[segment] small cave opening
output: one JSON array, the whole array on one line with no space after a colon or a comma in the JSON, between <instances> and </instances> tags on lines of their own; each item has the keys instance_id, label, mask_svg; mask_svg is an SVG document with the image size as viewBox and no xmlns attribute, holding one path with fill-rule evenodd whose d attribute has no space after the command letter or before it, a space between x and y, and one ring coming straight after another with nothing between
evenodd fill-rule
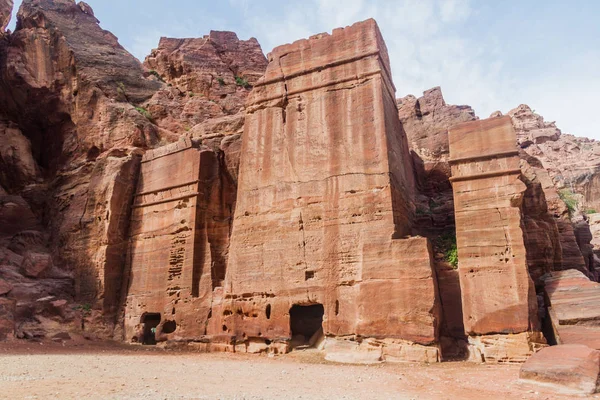
<instances>
[{"instance_id":1,"label":"small cave opening","mask_svg":"<svg viewBox=\"0 0 600 400\"><path fill-rule=\"evenodd\" d=\"M167 322L166 320L162 327L162 333L169 334L175 332L176 328L177 330L177 325L175 321L171 320L168 320Z\"/></svg>"},{"instance_id":2,"label":"small cave opening","mask_svg":"<svg viewBox=\"0 0 600 400\"><path fill-rule=\"evenodd\" d=\"M266 318L269 319L270 319L271 315L271 306L269 303L266 307L265 314L266 314Z\"/></svg>"},{"instance_id":3,"label":"small cave opening","mask_svg":"<svg viewBox=\"0 0 600 400\"><path fill-rule=\"evenodd\" d=\"M156 345L156 327L160 324L161 318L161 313L144 313L141 318L141 322L143 326L143 331L142 344L147 345Z\"/></svg>"},{"instance_id":4,"label":"small cave opening","mask_svg":"<svg viewBox=\"0 0 600 400\"><path fill-rule=\"evenodd\" d=\"M290 310L290 326L292 338L291 343L291 348L301 348L312 347L319 339L323 334L323 328L322 326L324 314L324 308L322 304L302 305L294 304Z\"/></svg>"}]
</instances>

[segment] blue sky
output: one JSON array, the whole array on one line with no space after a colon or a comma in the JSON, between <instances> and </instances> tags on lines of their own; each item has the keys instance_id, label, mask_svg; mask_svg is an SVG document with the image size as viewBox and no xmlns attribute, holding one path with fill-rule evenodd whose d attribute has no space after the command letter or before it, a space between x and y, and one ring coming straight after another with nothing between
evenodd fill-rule
<instances>
[{"instance_id":1,"label":"blue sky","mask_svg":"<svg viewBox=\"0 0 600 400\"><path fill-rule=\"evenodd\" d=\"M266 54L275 46L372 17L377 20L389 50L398 98L407 94L420 95L423 91L434 86L441 86L446 100L449 104L468 104L475 108L477 115L484 118L496 110L506 112L522 103L528 104L548 120L556 122L563 132L600 139L600 128L596 116L600 110L600 1L594 0L503 0L308 0L287 2L278 0L88 0L103 27L119 37L121 44L142 60L158 42L160 36L181 37L200 37L212 30L233 30L243 39L256 36Z\"/></svg>"}]
</instances>

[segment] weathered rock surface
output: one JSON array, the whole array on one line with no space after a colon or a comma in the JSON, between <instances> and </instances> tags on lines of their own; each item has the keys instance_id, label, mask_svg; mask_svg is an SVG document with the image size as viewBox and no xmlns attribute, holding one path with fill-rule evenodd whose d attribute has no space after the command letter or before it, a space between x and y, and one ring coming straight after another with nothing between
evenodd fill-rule
<instances>
[{"instance_id":1,"label":"weathered rock surface","mask_svg":"<svg viewBox=\"0 0 600 400\"><path fill-rule=\"evenodd\" d=\"M256 85L249 99L243 140L237 203L232 235L228 270L225 281L226 316L223 320L223 332L236 337L286 338L295 335L290 326L290 309L294 307L322 307L323 331L328 336L351 335L400 338L422 344L437 343L438 304L429 246L426 239L416 237L399 239L411 234L414 211L412 169L406 138L402 132L394 99L386 48L374 21L370 20L277 48L270 55L266 75Z\"/></svg>"},{"instance_id":2,"label":"weathered rock surface","mask_svg":"<svg viewBox=\"0 0 600 400\"><path fill-rule=\"evenodd\" d=\"M159 126L175 133L185 134L208 119L240 113L251 88L264 73L268 62L256 39L240 40L234 32L211 31L209 35L199 38L187 39L161 38L157 49L153 50L144 63L158 78L167 82L170 86L157 92L147 104L147 109Z\"/></svg>"},{"instance_id":3,"label":"weathered rock surface","mask_svg":"<svg viewBox=\"0 0 600 400\"><path fill-rule=\"evenodd\" d=\"M10 21L13 7L13 0L0 0L0 37L4 34L7 27Z\"/></svg>"},{"instance_id":4,"label":"weathered rock surface","mask_svg":"<svg viewBox=\"0 0 600 400\"><path fill-rule=\"evenodd\" d=\"M562 200L547 171L541 166L538 160L521 151L521 165L522 179L527 187L524 196L522 211L524 224L523 230L527 254L529 273L538 286L541 284L540 279L545 273L569 269L577 269L592 276L582 253L585 249L583 239L579 244L568 208ZM580 228L583 230L588 229L587 225Z\"/></svg>"},{"instance_id":5,"label":"weathered rock surface","mask_svg":"<svg viewBox=\"0 0 600 400\"><path fill-rule=\"evenodd\" d=\"M502 117L464 123L450 129L449 136L455 208L460 280L465 331L470 336L488 335L497 333L516 334L531 331L539 331L535 290L527 268L526 252L521 225L521 204L526 187L520 180L519 158L515 143L515 134L509 117Z\"/></svg>"},{"instance_id":6,"label":"weathered rock surface","mask_svg":"<svg viewBox=\"0 0 600 400\"><path fill-rule=\"evenodd\" d=\"M449 128L460 123L477 119L473 109L467 106L446 105L440 87L435 87L424 92L421 98L410 95L397 100L400 119L407 136L413 158L418 194L416 201L416 216L415 229L417 233L429 238L432 243L438 286L443 314L441 329L443 353L445 357L451 358L464 357L462 345L466 344L463 321L459 276L455 266L448 262L448 255L455 244L454 204L450 176L448 133Z\"/></svg>"},{"instance_id":7,"label":"weathered rock surface","mask_svg":"<svg viewBox=\"0 0 600 400\"><path fill-rule=\"evenodd\" d=\"M7 188L21 188L25 185L36 182L41 178L39 168L36 161L34 160L30 141L24 136L16 124L10 121L0 121L0 186Z\"/></svg>"},{"instance_id":8,"label":"weathered rock surface","mask_svg":"<svg viewBox=\"0 0 600 400\"><path fill-rule=\"evenodd\" d=\"M560 239L563 250L563 269L575 268L584 271L590 276L597 280L599 275L594 264L593 250L600 251L589 244L589 230L586 226L587 214L594 214L600 205L600 174L600 143L590 139L563 134L553 123L546 122L526 105L522 105L508 112L518 133L519 142L525 154L535 161L536 167L543 169L550 179L546 179L546 186L549 190L551 182L560 198L559 205L552 198L548 199L549 211L554 214L560 233ZM548 198L554 195L548 196L548 189L543 189ZM572 223L577 224L573 228Z\"/></svg>"},{"instance_id":9,"label":"weathered rock surface","mask_svg":"<svg viewBox=\"0 0 600 400\"><path fill-rule=\"evenodd\" d=\"M545 348L535 354L522 365L519 376L522 380L546 386L554 387L558 392L578 394L592 394L598 392L598 382L600 378L600 352L583 345L559 345Z\"/></svg>"},{"instance_id":10,"label":"weathered rock surface","mask_svg":"<svg viewBox=\"0 0 600 400\"><path fill-rule=\"evenodd\" d=\"M144 341L144 323L149 314L161 315L157 332L163 339L174 338L196 338L206 334L206 325L213 301L213 289L223 286L227 262L229 237L235 200L235 188L224 169L224 163L209 149L192 145L188 139L148 152L144 156L132 213L131 242L129 249L128 284L124 289L124 294L127 298L125 313L125 338Z\"/></svg>"},{"instance_id":11,"label":"weathered rock surface","mask_svg":"<svg viewBox=\"0 0 600 400\"><path fill-rule=\"evenodd\" d=\"M119 45L115 36L101 29L89 5L66 0L25 0L19 10L17 29L8 40L0 42L0 229L0 249L5 256L0 261L1 277L14 287L7 295L18 300L15 315L20 325L18 337L40 336L60 322L69 323L64 315L43 316L49 303L37 301L47 297L72 302L75 294L81 302L99 305L109 318L119 303L122 271L125 258L129 219L129 207L137 176L138 153L132 146L147 147L159 142L159 129L136 109L136 104L148 99L164 84L145 78L143 66Z\"/></svg>"},{"instance_id":12,"label":"weathered rock surface","mask_svg":"<svg viewBox=\"0 0 600 400\"><path fill-rule=\"evenodd\" d=\"M568 270L549 273L545 278L544 292L548 302L548 311L555 339L558 344L582 344L595 349L600 349L600 284L589 280L582 272L575 270Z\"/></svg>"}]
</instances>

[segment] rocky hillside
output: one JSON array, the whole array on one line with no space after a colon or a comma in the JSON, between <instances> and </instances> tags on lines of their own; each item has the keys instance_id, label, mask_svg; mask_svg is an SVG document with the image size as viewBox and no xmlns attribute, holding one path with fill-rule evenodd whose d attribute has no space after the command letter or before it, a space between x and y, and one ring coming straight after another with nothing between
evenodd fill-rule
<instances>
[{"instance_id":1,"label":"rocky hillside","mask_svg":"<svg viewBox=\"0 0 600 400\"><path fill-rule=\"evenodd\" d=\"M25 0L18 13L17 28L13 34L3 33L12 9L12 1L0 1L0 15L3 35L0 42L0 261L0 330L16 321L16 336L25 337L55 333L68 325L93 327L91 334L111 336L120 300L123 270L127 251L129 215L141 157L145 150L177 140L184 134L199 139L211 135L207 143L216 153L229 180L235 182L239 155L239 134L243 121L242 105L253 84L262 74L267 62L256 40L240 41L232 32L214 32L201 39L180 40L163 38L144 66L121 46L114 35L102 29L89 4L67 0ZM235 184L229 193L235 202Z\"/></svg>"},{"instance_id":2,"label":"rocky hillside","mask_svg":"<svg viewBox=\"0 0 600 400\"><path fill-rule=\"evenodd\" d=\"M0 0L0 338L50 336L68 331L113 338L128 281L124 280L132 199L136 188L143 153L186 137L212 154L212 169L219 177L207 197L214 215L229 216L213 224L215 242L228 243L237 194L237 184L246 99L269 64L256 39L240 40L233 32L213 32L201 38L176 39L163 37L143 64L124 49L113 34L102 29L89 4L67 0L25 0L20 8L15 33L6 32L12 9L12 0ZM600 156L600 142L565 134L523 104L509 112L519 138L522 179L528 187L523 200L524 232L529 270L536 283L549 270L576 269L597 280L600 258ZM417 97L410 95L397 100L400 118L410 146L417 188L415 233L432 239L443 314L441 332L443 346L456 352L464 341L460 287L457 274L453 195L450 180L448 129L456 124L478 118L470 106L447 105L438 86Z\"/></svg>"}]
</instances>

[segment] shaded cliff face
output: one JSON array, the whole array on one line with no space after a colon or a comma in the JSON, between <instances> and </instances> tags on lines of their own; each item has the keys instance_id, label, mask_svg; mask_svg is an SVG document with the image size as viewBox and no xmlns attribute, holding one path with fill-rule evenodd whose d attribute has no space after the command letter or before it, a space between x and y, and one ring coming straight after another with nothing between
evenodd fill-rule
<instances>
[{"instance_id":1,"label":"shaded cliff face","mask_svg":"<svg viewBox=\"0 0 600 400\"><path fill-rule=\"evenodd\" d=\"M520 150L522 178L527 188L523 194L522 219L524 240L527 251L527 262L530 275L539 286L543 275L549 271L576 268L591 277L595 276L590 240L594 237L587 226L586 218L577 209L592 208L594 180L596 142L585 139L578 139L561 133L554 123L548 123L527 106L522 105L509 112L515 129ZM442 306L444 313L442 328L442 344L449 342L449 350L455 351L457 342L464 334L461 309L461 296L458 275L449 262L448 244L454 234L454 205L449 177L448 128L463 122L478 118L469 106L452 106L445 103L440 88L432 88L424 93L420 99L410 95L398 100L400 117L411 147L420 194L417 204L417 229L419 233L430 238L434 245L435 262ZM565 201L572 203L570 211Z\"/></svg>"},{"instance_id":2,"label":"shaded cliff face","mask_svg":"<svg viewBox=\"0 0 600 400\"><path fill-rule=\"evenodd\" d=\"M525 208L526 222L531 228L527 236L532 242L530 254L533 270L534 280L544 271L533 265L546 265L545 272L552 270L578 269L594 280L598 279L591 242L592 236L588 223L588 214L596 213L594 207L598 204L594 192L598 190L600 162L600 143L593 140L562 134L555 124L547 122L527 105L522 105L508 112L511 117L517 134L521 152L523 176L528 185L527 204L531 205L531 199L538 197L547 204L547 211L540 213L541 207L532 212L538 217L531 217L532 207ZM550 231L558 231L558 251L561 255L560 259L551 260L550 252L557 252L557 244L551 245ZM553 226L545 227L541 219L554 222ZM539 222L531 224L535 219Z\"/></svg>"},{"instance_id":3,"label":"shaded cliff face","mask_svg":"<svg viewBox=\"0 0 600 400\"><path fill-rule=\"evenodd\" d=\"M449 256L456 242L455 233L454 201L450 177L448 129L460 123L477 119L474 110L468 106L447 105L440 88L436 87L424 92L421 98L410 95L398 100L399 116L408 139L414 166L418 191L417 197L415 230L418 234L428 237L432 242L435 267L443 315L441 327L441 343L443 347L443 354L448 358L461 357L466 341L463 321L461 295L458 272L452 264Z\"/></svg>"},{"instance_id":4,"label":"shaded cliff face","mask_svg":"<svg viewBox=\"0 0 600 400\"><path fill-rule=\"evenodd\" d=\"M512 117L519 135L519 143L526 153L539 160L543 168L547 170L555 185L559 189L564 189L576 194L575 208L582 211L600 210L600 142L591 139L577 137L567 134L562 134L555 124L546 122L527 105L521 105L507 113Z\"/></svg>"},{"instance_id":5,"label":"shaded cliff face","mask_svg":"<svg viewBox=\"0 0 600 400\"><path fill-rule=\"evenodd\" d=\"M80 330L81 318L85 319L86 330L105 336L111 336L119 301L128 242L132 198L136 187L141 157L145 150L176 140L188 130L180 128L197 115L205 116L193 121L200 123L196 136L213 150L215 167L229 186L221 188L224 197L235 199L235 187L228 189L236 179L240 148L239 134L243 125L243 118L210 101L196 104L185 86L178 102L181 113L172 112L172 124L161 124L160 114L155 119L147 108L178 88L159 79L123 48L111 33L101 29L90 5L67 0L25 0L19 10L17 30L0 41L0 224L7 227L0 232L0 296L13 304L3 307L8 325L16 323L18 337L51 334L50 323L39 318L41 313L61 322L65 329ZM225 38L219 53L226 60L244 59L245 44L236 47L235 33L217 33ZM195 63L206 64L205 73L217 67L199 57L189 59L183 49L180 53L189 68L177 78L187 82L202 81ZM233 85L232 97L243 104L247 89ZM4 27L5 15L5 2L0 2L0 22ZM258 70L240 68L251 80ZM221 204L232 212L232 200ZM229 56L229 47L238 49L235 56ZM70 305L73 301L80 303L79 312ZM260 53L260 45L249 40ZM258 57L255 51L248 58Z\"/></svg>"}]
</instances>

